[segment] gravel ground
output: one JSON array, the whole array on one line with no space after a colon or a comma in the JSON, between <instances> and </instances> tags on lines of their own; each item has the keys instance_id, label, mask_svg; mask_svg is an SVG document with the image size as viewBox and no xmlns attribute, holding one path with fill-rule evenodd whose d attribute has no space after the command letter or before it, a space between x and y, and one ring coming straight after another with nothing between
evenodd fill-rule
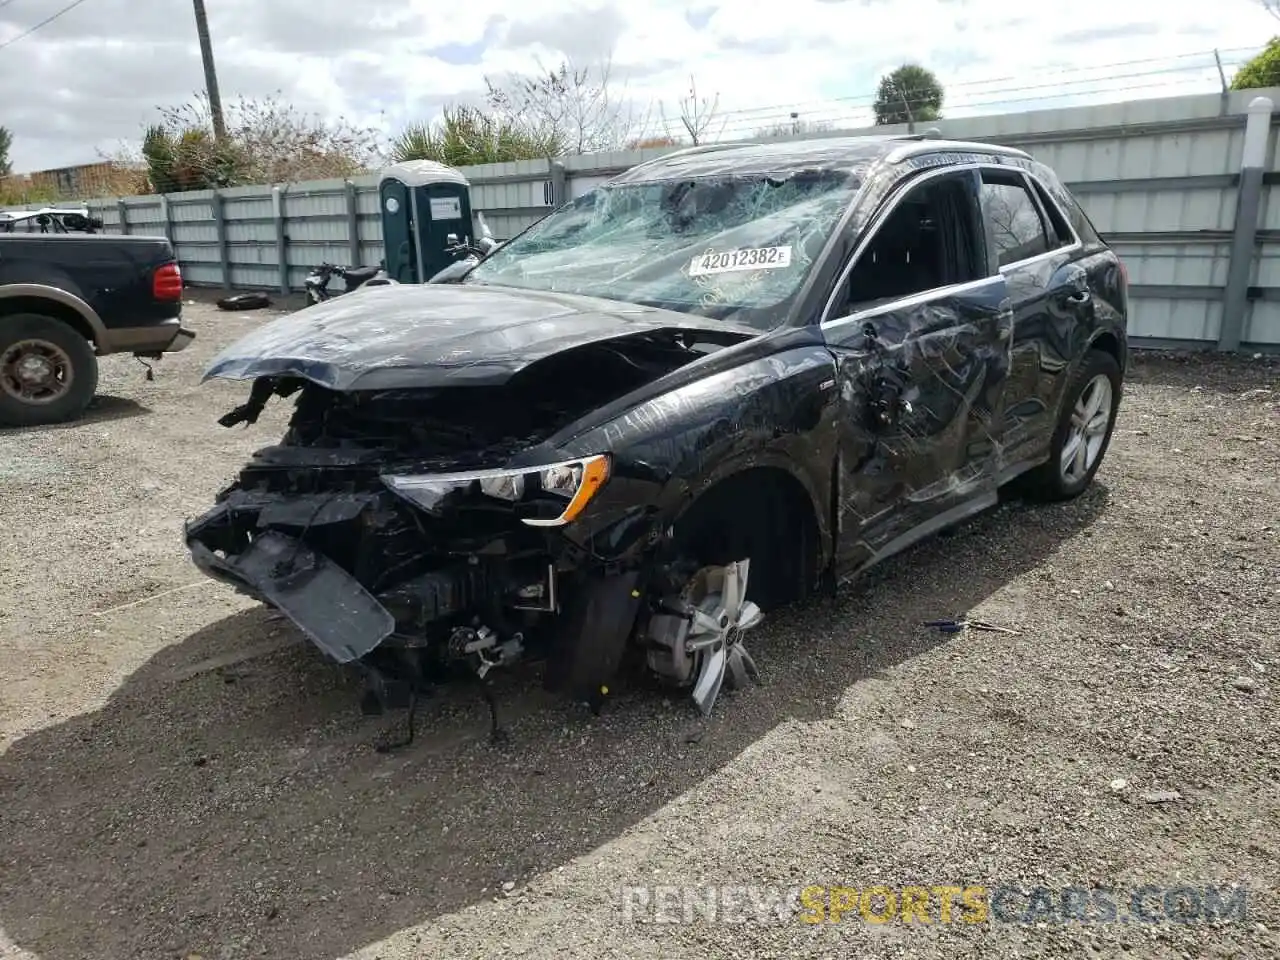
<instances>
[{"instance_id":1,"label":"gravel ground","mask_svg":"<svg viewBox=\"0 0 1280 960\"><path fill-rule=\"evenodd\" d=\"M250 429L222 430L214 419L243 399L244 387L196 382L211 352L275 314L222 314L203 303L186 308L197 343L160 363L152 383L130 357L104 361L101 399L86 421L62 428L0 433L0 580L6 587L0 617L0 957L116 958L719 957L1273 957L1280 953L1280 728L1274 705L1280 666L1280 368L1271 360L1147 357L1136 363L1109 458L1092 490L1072 505L1039 509L1014 501L892 561L855 589L771 619L752 640L765 685L724 699L705 724L686 701L624 692L599 719L544 696L531 672L504 676L500 693L513 742L491 747L483 703L469 691L450 691L425 707L424 736L403 752L383 756L372 748L394 721L359 717L352 683L269 612L198 576L181 546L180 522L203 511L251 450L280 434L283 404ZM620 887L640 885L872 886L1248 886L1247 919L1221 923L939 923L867 922L723 922L657 923L651 911L624 912ZM968 613L1020 631L939 637L918 626L922 619Z\"/></svg>"}]
</instances>

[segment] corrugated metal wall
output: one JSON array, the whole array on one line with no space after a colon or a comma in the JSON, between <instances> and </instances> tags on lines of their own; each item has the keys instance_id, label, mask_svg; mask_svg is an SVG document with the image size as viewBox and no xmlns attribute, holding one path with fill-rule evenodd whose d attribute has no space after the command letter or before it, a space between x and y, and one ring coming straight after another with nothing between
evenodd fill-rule
<instances>
[{"instance_id":1,"label":"corrugated metal wall","mask_svg":"<svg viewBox=\"0 0 1280 960\"><path fill-rule=\"evenodd\" d=\"M1075 193L1093 221L1126 261L1133 290L1131 336L1172 345L1216 342L1220 333L1236 208L1246 109L1253 97L1267 93L1280 106L1280 89L1153 100L942 121L932 124L944 137L998 142L1021 147L1054 168ZM333 180L271 187L256 187L88 202L110 231L169 234L190 282L239 288L299 289L306 270L322 262L375 263L383 257L376 176L350 181ZM510 237L547 214L556 198L578 197L615 173L668 150L649 150L565 158L562 164L530 161L463 168L472 185L472 209L482 211L496 237ZM1280 199L1271 196L1279 182L1273 117L1260 217L1241 338L1249 345L1280 346ZM840 134L904 132L900 127L881 127Z\"/></svg>"}]
</instances>

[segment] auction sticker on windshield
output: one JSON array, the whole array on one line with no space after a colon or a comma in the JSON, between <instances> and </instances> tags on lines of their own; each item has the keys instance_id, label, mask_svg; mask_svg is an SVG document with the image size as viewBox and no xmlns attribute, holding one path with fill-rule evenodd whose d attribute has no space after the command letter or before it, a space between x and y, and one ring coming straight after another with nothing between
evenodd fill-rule
<instances>
[{"instance_id":1,"label":"auction sticker on windshield","mask_svg":"<svg viewBox=\"0 0 1280 960\"><path fill-rule=\"evenodd\" d=\"M719 252L707 252L694 257L690 264L689 273L690 277L739 271L747 271L765 269L777 269L790 267L792 259L792 246L748 248Z\"/></svg>"}]
</instances>

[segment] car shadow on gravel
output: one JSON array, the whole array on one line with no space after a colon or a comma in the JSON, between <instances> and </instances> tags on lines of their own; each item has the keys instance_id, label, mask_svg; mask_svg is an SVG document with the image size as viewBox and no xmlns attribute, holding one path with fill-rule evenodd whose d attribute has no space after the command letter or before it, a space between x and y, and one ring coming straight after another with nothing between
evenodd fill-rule
<instances>
[{"instance_id":1,"label":"car shadow on gravel","mask_svg":"<svg viewBox=\"0 0 1280 960\"><path fill-rule=\"evenodd\" d=\"M89 426L148 415L152 412L150 408L132 399L105 395L96 395L86 411L75 420L63 423L39 426L4 429L0 432L10 435L37 433L60 430L72 430Z\"/></svg>"},{"instance_id":2,"label":"car shadow on gravel","mask_svg":"<svg viewBox=\"0 0 1280 960\"><path fill-rule=\"evenodd\" d=\"M600 847L719 770L781 722L827 719L850 688L942 643L963 642L923 629L921 620L962 615L1094 524L1105 508L1108 493L1100 483L1073 504L1036 508L1014 500L888 562L853 589L775 616L750 639L765 682L761 687L723 698L711 720L701 722L688 700L625 690L598 718L540 692L534 669L501 677L498 695L512 740L506 747L489 744L484 704L473 690L453 688L424 706L418 741L398 753L378 754L372 744L404 718L359 718L353 681L330 665L277 616L259 607L225 619L162 651L132 675L99 710L26 736L0 757L0 925L16 944L47 960L93 957L166 958L185 956L331 958L476 902Z\"/></svg>"}]
</instances>

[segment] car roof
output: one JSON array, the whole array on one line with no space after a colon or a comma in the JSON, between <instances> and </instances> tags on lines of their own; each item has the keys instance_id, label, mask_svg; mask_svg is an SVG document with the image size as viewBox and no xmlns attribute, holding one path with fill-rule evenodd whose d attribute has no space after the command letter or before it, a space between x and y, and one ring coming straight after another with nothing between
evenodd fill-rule
<instances>
[{"instance_id":1,"label":"car roof","mask_svg":"<svg viewBox=\"0 0 1280 960\"><path fill-rule=\"evenodd\" d=\"M923 154L942 152L962 152L1031 159L1024 151L995 144L943 139L930 133L862 136L823 136L795 139L717 143L674 151L633 167L613 179L613 183L633 183L734 174L739 175L787 174L815 170L854 175L865 172L875 162L883 160L892 163Z\"/></svg>"}]
</instances>

